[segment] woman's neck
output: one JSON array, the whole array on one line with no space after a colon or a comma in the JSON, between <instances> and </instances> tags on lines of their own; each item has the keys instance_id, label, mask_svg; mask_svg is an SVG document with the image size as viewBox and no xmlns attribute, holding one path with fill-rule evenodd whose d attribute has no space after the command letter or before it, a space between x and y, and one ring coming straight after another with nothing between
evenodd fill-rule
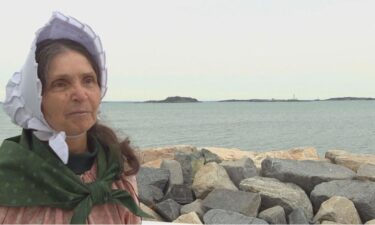
<instances>
[{"instance_id":1,"label":"woman's neck","mask_svg":"<svg viewBox=\"0 0 375 225\"><path fill-rule=\"evenodd\" d=\"M69 149L69 153L78 154L84 153L84 152L88 151L87 144L87 134L86 132L84 133L79 135L73 136L66 136L66 141Z\"/></svg>"}]
</instances>

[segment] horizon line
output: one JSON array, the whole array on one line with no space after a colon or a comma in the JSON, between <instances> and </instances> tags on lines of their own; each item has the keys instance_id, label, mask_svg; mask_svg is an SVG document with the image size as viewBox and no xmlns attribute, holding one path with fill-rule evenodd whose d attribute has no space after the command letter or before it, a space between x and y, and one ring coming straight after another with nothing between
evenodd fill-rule
<instances>
[{"instance_id":1,"label":"horizon line","mask_svg":"<svg viewBox=\"0 0 375 225\"><path fill-rule=\"evenodd\" d=\"M314 99L305 99L291 98L287 99L277 98L259 98L239 99L234 98L230 99L212 100L199 100L197 98L180 96L169 96L165 98L160 100L102 100L102 102L132 102L139 103L137 102L143 103L143 102L147 103L149 101L161 101L165 100L170 97L174 97L189 98L198 100L199 102L215 102L236 101L263 101L267 102L278 101L284 101L288 102L299 101L318 101L337 100L342 100L340 101L349 100L347 101L354 100L375 100L375 97L353 97L349 96L341 97L333 97L322 99L318 98ZM0 101L0 104L3 104L3 101Z\"/></svg>"},{"instance_id":2,"label":"horizon line","mask_svg":"<svg viewBox=\"0 0 375 225\"><path fill-rule=\"evenodd\" d=\"M234 98L230 99L208 100L200 100L196 98L191 97L177 96L169 96L165 98L160 100L104 100L101 102L142 102L157 101L161 101L165 100L170 97L175 97L188 98L195 99L200 102L215 102L236 101L270 101L268 102L277 101L291 101L289 102L296 101L317 101L338 100L342 100L340 101L347 100L375 100L375 97L353 97L349 96L343 97L333 97L321 99L320 98L312 99L303 99L291 98L287 99L277 98L260 98L238 99Z\"/></svg>"}]
</instances>

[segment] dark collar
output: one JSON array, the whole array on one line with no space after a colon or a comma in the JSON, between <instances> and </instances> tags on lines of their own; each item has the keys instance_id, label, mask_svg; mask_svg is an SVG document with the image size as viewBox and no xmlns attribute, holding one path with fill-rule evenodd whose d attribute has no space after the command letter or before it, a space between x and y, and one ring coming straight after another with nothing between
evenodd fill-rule
<instances>
[{"instance_id":1,"label":"dark collar","mask_svg":"<svg viewBox=\"0 0 375 225\"><path fill-rule=\"evenodd\" d=\"M75 174L80 175L89 170L90 170L96 158L98 151L97 147L92 139L93 138L88 137L88 149L90 150L84 153L76 154L69 153L69 157L67 165L68 168L72 170Z\"/></svg>"}]
</instances>

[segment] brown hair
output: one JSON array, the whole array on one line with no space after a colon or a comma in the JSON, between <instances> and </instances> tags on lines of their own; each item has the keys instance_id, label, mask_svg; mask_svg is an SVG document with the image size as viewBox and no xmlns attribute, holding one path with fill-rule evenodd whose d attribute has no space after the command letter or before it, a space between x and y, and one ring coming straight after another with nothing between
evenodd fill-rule
<instances>
[{"instance_id":1,"label":"brown hair","mask_svg":"<svg viewBox=\"0 0 375 225\"><path fill-rule=\"evenodd\" d=\"M41 81L42 85L42 93L46 83L46 78L49 64L54 57L69 50L75 51L81 54L87 58L96 73L99 87L101 87L101 75L98 63L95 59L85 47L79 43L68 39L56 39L54 40L48 39L38 43L35 55L36 62L38 63L38 77ZM112 149L120 149L119 152L123 157L118 157L120 165L124 167L125 161L131 168L126 168L122 167L122 171L127 175L134 175L139 171L140 163L137 157L136 157L134 149L130 145L130 140L127 138L121 141L112 129L100 123L96 122L93 127L91 127L88 133L97 137L102 144L107 147L115 145L120 147Z\"/></svg>"}]
</instances>

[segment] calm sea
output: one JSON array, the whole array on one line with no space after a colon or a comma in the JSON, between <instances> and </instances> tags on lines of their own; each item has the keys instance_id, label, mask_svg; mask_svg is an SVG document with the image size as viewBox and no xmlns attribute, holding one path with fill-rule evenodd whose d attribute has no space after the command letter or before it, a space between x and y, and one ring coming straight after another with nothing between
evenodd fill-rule
<instances>
[{"instance_id":1,"label":"calm sea","mask_svg":"<svg viewBox=\"0 0 375 225\"><path fill-rule=\"evenodd\" d=\"M315 147L321 155L329 149L339 149L364 153L375 153L375 101L321 101L317 102L294 102L250 103L243 102L231 103L208 102L200 103L179 103L175 104L161 103L103 103L101 111L102 121L116 129L123 136L129 136L134 145L143 148L182 144L197 146L233 147L248 150L262 151L286 149L307 146ZM19 134L20 129L11 123L9 119L1 109L0 111L1 126L0 133L0 141L7 137Z\"/></svg>"}]
</instances>

